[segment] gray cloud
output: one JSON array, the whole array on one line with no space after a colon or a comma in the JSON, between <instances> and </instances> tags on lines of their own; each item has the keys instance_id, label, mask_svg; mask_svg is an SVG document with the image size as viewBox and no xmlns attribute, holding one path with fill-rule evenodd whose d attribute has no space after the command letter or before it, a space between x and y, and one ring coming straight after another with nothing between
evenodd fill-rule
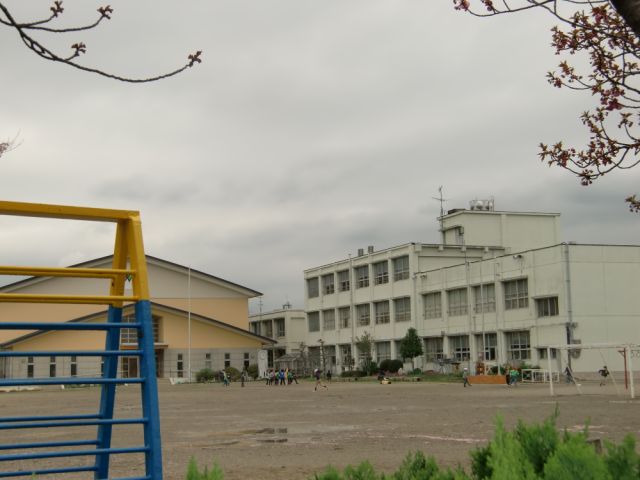
<instances>
[{"instance_id":1,"label":"gray cloud","mask_svg":"<svg viewBox=\"0 0 640 480\"><path fill-rule=\"evenodd\" d=\"M0 192L10 200L133 209L141 210L147 252L264 291L263 309L278 307L288 300L302 307L303 269L341 259L370 244L380 248L415 241L437 242L438 186L443 184L447 208L464 207L471 198L493 195L500 210L560 211L565 240L617 243L637 243L638 217L627 212L621 199L638 188L637 173L612 175L586 189L564 171L548 168L537 159L537 143L563 140L580 145L585 135L576 117L593 99L550 88L544 76L559 60L548 47L550 19L541 12L481 21L454 11L449 1L425 2L370 0L293 0L216 2L197 0L180 5L164 0L136 2L116 0L114 18L91 33L56 37L53 44L64 51L79 38L90 47L84 62L120 73L142 76L172 69L196 49L204 50L204 63L166 82L129 86L45 62L24 50L14 32L0 28L4 96L0 127L0 139L19 132L24 144L0 160ZM26 223L0 218L0 262L7 264L69 264L111 253L113 239L107 227ZM65 0L64 24L93 17L96 3ZM49 1L15 2L11 5L28 19L48 10Z\"/></svg>"}]
</instances>

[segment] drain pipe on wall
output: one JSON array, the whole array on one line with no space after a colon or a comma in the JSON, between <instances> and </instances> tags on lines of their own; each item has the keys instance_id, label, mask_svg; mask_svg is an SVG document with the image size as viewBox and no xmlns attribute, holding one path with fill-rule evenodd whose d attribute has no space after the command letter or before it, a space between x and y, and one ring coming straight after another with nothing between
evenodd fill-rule
<instances>
[{"instance_id":1,"label":"drain pipe on wall","mask_svg":"<svg viewBox=\"0 0 640 480\"><path fill-rule=\"evenodd\" d=\"M573 320L572 297L570 262L569 243L563 243L563 256L565 271L565 289L567 309L566 337L567 343L569 345L573 344L573 332L574 324ZM568 348L567 352L568 358L568 366L571 371L573 371L571 362L572 350Z\"/></svg>"}]
</instances>

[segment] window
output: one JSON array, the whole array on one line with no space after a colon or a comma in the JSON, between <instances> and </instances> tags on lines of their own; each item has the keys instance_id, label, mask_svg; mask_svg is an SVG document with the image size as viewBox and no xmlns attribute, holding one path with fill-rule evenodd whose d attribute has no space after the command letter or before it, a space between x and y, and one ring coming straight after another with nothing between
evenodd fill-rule
<instances>
[{"instance_id":1,"label":"window","mask_svg":"<svg viewBox=\"0 0 640 480\"><path fill-rule=\"evenodd\" d=\"M350 326L350 307L343 307L338 310L339 314L339 320L340 328L349 328Z\"/></svg>"},{"instance_id":2,"label":"window","mask_svg":"<svg viewBox=\"0 0 640 480\"><path fill-rule=\"evenodd\" d=\"M374 303L375 315L375 324L386 324L390 322L389 301L383 301Z\"/></svg>"},{"instance_id":3,"label":"window","mask_svg":"<svg viewBox=\"0 0 640 480\"><path fill-rule=\"evenodd\" d=\"M281 318L279 318L274 320L276 328L276 332L278 337L284 337L286 332L285 331L285 319Z\"/></svg>"},{"instance_id":4,"label":"window","mask_svg":"<svg viewBox=\"0 0 640 480\"><path fill-rule=\"evenodd\" d=\"M313 278L307 279L307 292L308 298L312 298L320 296L319 295L319 284L318 279L319 278L315 277Z\"/></svg>"},{"instance_id":5,"label":"window","mask_svg":"<svg viewBox=\"0 0 640 480\"><path fill-rule=\"evenodd\" d=\"M273 324L271 320L269 320L263 322L263 331L265 332L265 336L271 338L273 337Z\"/></svg>"},{"instance_id":6,"label":"window","mask_svg":"<svg viewBox=\"0 0 640 480\"><path fill-rule=\"evenodd\" d=\"M205 353L204 368L212 370L212 360L211 353Z\"/></svg>"},{"instance_id":7,"label":"window","mask_svg":"<svg viewBox=\"0 0 640 480\"><path fill-rule=\"evenodd\" d=\"M448 304L448 314L451 316L456 316L465 315L468 313L467 294L467 288L461 288L459 289L451 290L447 292Z\"/></svg>"},{"instance_id":8,"label":"window","mask_svg":"<svg viewBox=\"0 0 640 480\"><path fill-rule=\"evenodd\" d=\"M394 299L394 321L396 322L411 321L411 305L409 297L404 297L402 298Z\"/></svg>"},{"instance_id":9,"label":"window","mask_svg":"<svg viewBox=\"0 0 640 480\"><path fill-rule=\"evenodd\" d=\"M547 354L548 352L546 348L538 348L538 357L540 360L547 359ZM551 358L556 360L557 356L557 349L550 349L551 353Z\"/></svg>"},{"instance_id":10,"label":"window","mask_svg":"<svg viewBox=\"0 0 640 480\"><path fill-rule=\"evenodd\" d=\"M442 318L442 311L441 292L434 292L427 294L423 295L424 317L427 318Z\"/></svg>"},{"instance_id":11,"label":"window","mask_svg":"<svg viewBox=\"0 0 640 480\"><path fill-rule=\"evenodd\" d=\"M455 240L455 244L458 245L464 245L464 228L462 227L458 227L454 229Z\"/></svg>"},{"instance_id":12,"label":"window","mask_svg":"<svg viewBox=\"0 0 640 480\"><path fill-rule=\"evenodd\" d=\"M436 362L440 360L444 359L443 341L443 337L432 337L425 339L425 350L426 360L429 362Z\"/></svg>"},{"instance_id":13,"label":"window","mask_svg":"<svg viewBox=\"0 0 640 480\"><path fill-rule=\"evenodd\" d=\"M77 356L71 356L70 359L70 376L72 377L76 377L77 375Z\"/></svg>"},{"instance_id":14,"label":"window","mask_svg":"<svg viewBox=\"0 0 640 480\"><path fill-rule=\"evenodd\" d=\"M307 314L308 320L308 331L311 332L318 332L320 329L320 327L319 312L310 312Z\"/></svg>"},{"instance_id":15,"label":"window","mask_svg":"<svg viewBox=\"0 0 640 480\"><path fill-rule=\"evenodd\" d=\"M160 318L155 316L152 316L152 323L153 335L154 343L159 343L160 341L160 326L159 324Z\"/></svg>"},{"instance_id":16,"label":"window","mask_svg":"<svg viewBox=\"0 0 640 480\"><path fill-rule=\"evenodd\" d=\"M559 316L558 297L549 297L545 298L536 299L537 316L540 317Z\"/></svg>"},{"instance_id":17,"label":"window","mask_svg":"<svg viewBox=\"0 0 640 480\"><path fill-rule=\"evenodd\" d=\"M245 369L249 369L248 368L250 364L250 354L247 352L246 351L243 355L243 365Z\"/></svg>"},{"instance_id":18,"label":"window","mask_svg":"<svg viewBox=\"0 0 640 480\"><path fill-rule=\"evenodd\" d=\"M323 275L322 278L322 282L323 294L326 295L333 294L335 291L334 275L332 272L331 274Z\"/></svg>"},{"instance_id":19,"label":"window","mask_svg":"<svg viewBox=\"0 0 640 480\"><path fill-rule=\"evenodd\" d=\"M528 308L528 284L527 279L520 279L518 280L508 281L503 283L505 299L505 309L507 310L523 308Z\"/></svg>"},{"instance_id":20,"label":"window","mask_svg":"<svg viewBox=\"0 0 640 480\"><path fill-rule=\"evenodd\" d=\"M369 269L368 265L363 265L365 266L356 267L354 270L356 280L356 284L357 288L363 288L369 286Z\"/></svg>"},{"instance_id":21,"label":"window","mask_svg":"<svg viewBox=\"0 0 640 480\"><path fill-rule=\"evenodd\" d=\"M409 278L409 256L404 256L393 259L394 281L404 280Z\"/></svg>"},{"instance_id":22,"label":"window","mask_svg":"<svg viewBox=\"0 0 640 480\"><path fill-rule=\"evenodd\" d=\"M480 334L476 335L476 342L477 350L481 356L484 350L484 360L496 360L497 342L497 333L485 333L484 335Z\"/></svg>"},{"instance_id":23,"label":"window","mask_svg":"<svg viewBox=\"0 0 640 480\"><path fill-rule=\"evenodd\" d=\"M474 313L482 313L495 312L495 284L484 284L473 287L474 297L475 302L474 305Z\"/></svg>"},{"instance_id":24,"label":"window","mask_svg":"<svg viewBox=\"0 0 640 480\"><path fill-rule=\"evenodd\" d=\"M377 362L379 363L384 360L387 360L391 358L391 342L377 342L375 346L376 346L376 354Z\"/></svg>"},{"instance_id":25,"label":"window","mask_svg":"<svg viewBox=\"0 0 640 480\"><path fill-rule=\"evenodd\" d=\"M530 335L528 331L515 331L506 333L507 347L507 357L511 360L526 360L530 359Z\"/></svg>"},{"instance_id":26,"label":"window","mask_svg":"<svg viewBox=\"0 0 640 480\"><path fill-rule=\"evenodd\" d=\"M33 378L34 376L34 357L30 356L31 357L27 357L27 377L29 378Z\"/></svg>"},{"instance_id":27,"label":"window","mask_svg":"<svg viewBox=\"0 0 640 480\"><path fill-rule=\"evenodd\" d=\"M349 368L353 367L354 363L354 360L352 356L351 345L348 344L344 345L340 345L339 350L340 348L340 356L342 361L343 369L346 367Z\"/></svg>"},{"instance_id":28,"label":"window","mask_svg":"<svg viewBox=\"0 0 640 480\"><path fill-rule=\"evenodd\" d=\"M231 366L231 364L230 353L225 353L224 356L224 367L226 368Z\"/></svg>"},{"instance_id":29,"label":"window","mask_svg":"<svg viewBox=\"0 0 640 480\"><path fill-rule=\"evenodd\" d=\"M388 263L387 260L373 264L374 278L374 285L386 284L389 280Z\"/></svg>"},{"instance_id":30,"label":"window","mask_svg":"<svg viewBox=\"0 0 640 480\"><path fill-rule=\"evenodd\" d=\"M138 345L138 329L134 328L121 328L120 331L120 341L122 345ZM136 323L135 315L127 315L122 317L122 323Z\"/></svg>"},{"instance_id":31,"label":"window","mask_svg":"<svg viewBox=\"0 0 640 480\"><path fill-rule=\"evenodd\" d=\"M466 335L462 335L460 336L453 336L449 337L449 344L452 357L458 361L462 361L469 360L470 356L469 337Z\"/></svg>"},{"instance_id":32,"label":"window","mask_svg":"<svg viewBox=\"0 0 640 480\"><path fill-rule=\"evenodd\" d=\"M322 312L323 320L323 330L335 330L335 312L334 308L329 310L325 310Z\"/></svg>"},{"instance_id":33,"label":"window","mask_svg":"<svg viewBox=\"0 0 640 480\"><path fill-rule=\"evenodd\" d=\"M337 272L338 278L338 287L340 292L349 291L350 289L350 285L349 270L345 270Z\"/></svg>"},{"instance_id":34,"label":"window","mask_svg":"<svg viewBox=\"0 0 640 480\"><path fill-rule=\"evenodd\" d=\"M56 377L56 368L57 364L56 363L56 357L54 356L50 356L49 375L49 377Z\"/></svg>"},{"instance_id":35,"label":"window","mask_svg":"<svg viewBox=\"0 0 640 480\"><path fill-rule=\"evenodd\" d=\"M365 326L370 324L370 307L368 303L366 304L356 305L356 314L359 326Z\"/></svg>"},{"instance_id":36,"label":"window","mask_svg":"<svg viewBox=\"0 0 640 480\"><path fill-rule=\"evenodd\" d=\"M250 323L250 331L255 334L258 334L259 336L259 325L257 322L254 322Z\"/></svg>"},{"instance_id":37,"label":"window","mask_svg":"<svg viewBox=\"0 0 640 480\"><path fill-rule=\"evenodd\" d=\"M184 372L183 354L177 354L176 368L177 372L177 377L182 379Z\"/></svg>"}]
</instances>

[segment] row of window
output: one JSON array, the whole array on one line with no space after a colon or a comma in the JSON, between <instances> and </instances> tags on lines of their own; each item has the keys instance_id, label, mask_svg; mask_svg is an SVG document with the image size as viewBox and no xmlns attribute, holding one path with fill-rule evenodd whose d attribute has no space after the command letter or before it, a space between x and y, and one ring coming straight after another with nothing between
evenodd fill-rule
<instances>
[{"instance_id":1,"label":"row of window","mask_svg":"<svg viewBox=\"0 0 640 480\"><path fill-rule=\"evenodd\" d=\"M529 331L514 331L505 333L506 352L508 360L528 360L531 358L530 335ZM470 336L468 335L447 336L449 351L449 357L458 361L467 361L471 359ZM483 354L485 360L496 360L497 342L497 333L475 334L476 349L479 354ZM436 362L445 359L444 348L444 337L431 337L425 339L425 352L426 360L432 362Z\"/></svg>"},{"instance_id":2,"label":"row of window","mask_svg":"<svg viewBox=\"0 0 640 480\"><path fill-rule=\"evenodd\" d=\"M253 333L271 338L275 338L273 334L274 334L274 329L277 337L282 337L286 336L285 323L285 318L278 318L273 320L268 320L260 322L253 322L250 324L250 328Z\"/></svg>"},{"instance_id":3,"label":"row of window","mask_svg":"<svg viewBox=\"0 0 640 480\"><path fill-rule=\"evenodd\" d=\"M457 316L469 314L468 309L472 307L474 313L496 312L496 292L495 284L491 283L471 287L473 298L470 304L467 287L446 291L447 316ZM527 308L529 304L527 278L502 282L504 297L504 309L509 310ZM423 295L424 318L441 318L443 314L442 292L434 292ZM558 296L536 299L537 317L559 316Z\"/></svg>"},{"instance_id":4,"label":"row of window","mask_svg":"<svg viewBox=\"0 0 640 480\"><path fill-rule=\"evenodd\" d=\"M497 360L497 333L486 333L473 335L457 335L447 337L449 358L462 362L470 360L471 354L470 341L475 338L476 344L476 351L480 354L484 353L485 360ZM507 360L531 360L530 331L513 331L505 333L505 341ZM430 337L424 339L426 361L437 362L445 358L444 349L445 338L441 337ZM377 361L391 358L391 341L375 342L374 347ZM354 360L350 344L338 345L343 364L348 364ZM325 346L325 356L331 357L335 364L335 346ZM538 349L538 358L546 358L547 349ZM400 341L396 341L396 351L399 352ZM363 360L362 352L358 352L358 359ZM552 349L552 356L556 356L556 351ZM320 355L320 351L316 351L316 355Z\"/></svg>"},{"instance_id":5,"label":"row of window","mask_svg":"<svg viewBox=\"0 0 640 480\"><path fill-rule=\"evenodd\" d=\"M49 356L49 377L56 377L57 373L57 361L56 356ZM34 357L30 355L27 359L27 378L33 378L34 376L35 366ZM77 356L71 356L69 365L70 367L70 376L73 377L77 376Z\"/></svg>"},{"instance_id":6,"label":"row of window","mask_svg":"<svg viewBox=\"0 0 640 480\"><path fill-rule=\"evenodd\" d=\"M345 269L337 272L307 279L307 294L308 298L318 297L320 293L320 287L321 285L323 295L330 295L336 293L336 287L338 292L343 292L351 290L351 278L349 269ZM364 288L370 286L370 276L372 276L374 285L379 285L389 283L389 261L384 260L370 265L357 266L353 268L353 278L356 288ZM409 279L409 256L402 256L391 260L393 271L393 281L399 281Z\"/></svg>"},{"instance_id":7,"label":"row of window","mask_svg":"<svg viewBox=\"0 0 640 480\"><path fill-rule=\"evenodd\" d=\"M371 324L373 313L373 321L377 324L389 324L393 315L394 322L403 322L411 320L411 304L410 297L402 297L394 299L390 302L389 300L355 305L355 314L354 321L356 326L367 326ZM308 332L315 332L320 331L321 321L322 319L322 330L336 330L336 324L338 329L351 328L352 316L351 308L349 306L338 308L336 317L336 309L329 309L307 313L308 323ZM390 311L391 304L393 305L393 312Z\"/></svg>"}]
</instances>

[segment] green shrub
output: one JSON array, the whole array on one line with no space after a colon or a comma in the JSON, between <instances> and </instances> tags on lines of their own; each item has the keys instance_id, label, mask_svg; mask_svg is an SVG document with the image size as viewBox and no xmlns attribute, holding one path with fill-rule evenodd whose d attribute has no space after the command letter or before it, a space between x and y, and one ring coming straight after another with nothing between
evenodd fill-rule
<instances>
[{"instance_id":1,"label":"green shrub","mask_svg":"<svg viewBox=\"0 0 640 480\"><path fill-rule=\"evenodd\" d=\"M388 371L390 371L390 365L391 359L385 359L381 361L379 365L379 370L381 370L385 372Z\"/></svg>"},{"instance_id":2,"label":"green shrub","mask_svg":"<svg viewBox=\"0 0 640 480\"><path fill-rule=\"evenodd\" d=\"M342 473L329 466L323 473L314 475L314 480L548 480L640 480L640 456L636 451L636 442L632 435L627 436L619 446L606 442L607 452L600 456L587 438L587 431L576 434L566 433L559 435L556 428L557 408L555 413L540 425L529 425L519 422L512 432L505 431L502 419L497 417L494 438L486 445L471 452L471 477L460 467L454 470L440 468L432 457L426 458L422 452L409 453L396 472L388 475L377 473L370 463L366 461L357 466L347 466ZM222 480L222 473L215 463L211 472L200 473L192 457L187 475L187 480Z\"/></svg>"},{"instance_id":3,"label":"green shrub","mask_svg":"<svg viewBox=\"0 0 640 480\"><path fill-rule=\"evenodd\" d=\"M241 373L239 370L234 367L229 366L224 369L228 376L229 380L233 381L237 381L240 379Z\"/></svg>"},{"instance_id":4,"label":"green shrub","mask_svg":"<svg viewBox=\"0 0 640 480\"><path fill-rule=\"evenodd\" d=\"M624 439L620 445L618 446L609 442L606 443L607 447L607 453L605 457L605 463L612 478L619 480L636 480L640 479L640 456L636 451L636 444L635 439L630 433Z\"/></svg>"},{"instance_id":5,"label":"green shrub","mask_svg":"<svg viewBox=\"0 0 640 480\"><path fill-rule=\"evenodd\" d=\"M215 379L215 375L214 371L208 368L204 368L196 372L195 378L198 383L202 383L211 382Z\"/></svg>"},{"instance_id":6,"label":"green shrub","mask_svg":"<svg viewBox=\"0 0 640 480\"><path fill-rule=\"evenodd\" d=\"M544 467L544 480L572 480L576 479L585 480L613 480L608 470L604 459L595 452L594 447L586 442L586 435L582 433L574 435L566 434L565 439L559 445Z\"/></svg>"},{"instance_id":7,"label":"green shrub","mask_svg":"<svg viewBox=\"0 0 640 480\"><path fill-rule=\"evenodd\" d=\"M365 371L366 375L373 375L378 373L379 369L378 365L375 361L371 361L366 365L366 369Z\"/></svg>"},{"instance_id":8,"label":"green shrub","mask_svg":"<svg viewBox=\"0 0 640 480\"><path fill-rule=\"evenodd\" d=\"M346 371L341 373L341 377L346 378L350 377L354 377L357 378L366 376L365 372L361 370L352 370L350 371Z\"/></svg>"},{"instance_id":9,"label":"green shrub","mask_svg":"<svg viewBox=\"0 0 640 480\"><path fill-rule=\"evenodd\" d=\"M205 465L203 472L200 470L194 457L191 457L189 462L187 471L186 480L223 480L224 476L222 471L215 461L210 471Z\"/></svg>"},{"instance_id":10,"label":"green shrub","mask_svg":"<svg viewBox=\"0 0 640 480\"><path fill-rule=\"evenodd\" d=\"M397 373L399 369L403 367L403 363L402 360L396 359L385 359L380 362L379 366L379 370L392 373Z\"/></svg>"},{"instance_id":11,"label":"green shrub","mask_svg":"<svg viewBox=\"0 0 640 480\"><path fill-rule=\"evenodd\" d=\"M411 375L418 376L422 375L423 371L419 368L415 368L411 373Z\"/></svg>"},{"instance_id":12,"label":"green shrub","mask_svg":"<svg viewBox=\"0 0 640 480\"><path fill-rule=\"evenodd\" d=\"M254 380L258 379L259 373L259 368L257 364L250 364L247 369L247 374Z\"/></svg>"}]
</instances>

